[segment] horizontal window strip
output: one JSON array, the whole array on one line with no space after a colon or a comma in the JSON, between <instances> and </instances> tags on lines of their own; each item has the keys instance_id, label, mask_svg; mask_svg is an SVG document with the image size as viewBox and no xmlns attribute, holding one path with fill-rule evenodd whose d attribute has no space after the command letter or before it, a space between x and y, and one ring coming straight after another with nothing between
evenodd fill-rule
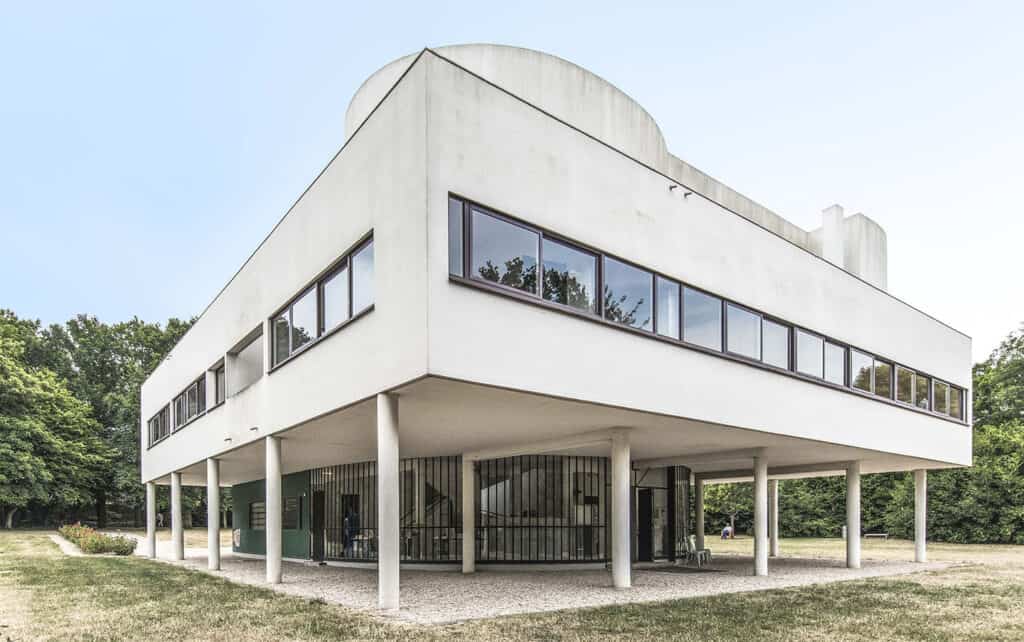
<instances>
[{"instance_id":1,"label":"horizontal window strip","mask_svg":"<svg viewBox=\"0 0 1024 642\"><path fill-rule=\"evenodd\" d=\"M450 193L448 205L449 274L452 279L463 283L484 285L490 290L683 346L788 374L964 424L965 390L891 360L883 358L690 285L618 257L613 256Z\"/></svg>"}]
</instances>

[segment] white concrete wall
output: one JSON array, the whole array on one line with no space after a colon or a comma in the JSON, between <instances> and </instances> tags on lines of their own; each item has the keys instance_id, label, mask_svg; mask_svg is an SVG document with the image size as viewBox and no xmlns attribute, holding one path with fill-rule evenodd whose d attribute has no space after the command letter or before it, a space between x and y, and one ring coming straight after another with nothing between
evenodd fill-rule
<instances>
[{"instance_id":1,"label":"white concrete wall","mask_svg":"<svg viewBox=\"0 0 1024 642\"><path fill-rule=\"evenodd\" d=\"M427 56L420 61L429 67L430 371L441 375L774 432L958 463L970 462L970 430L942 420L641 337L450 283L447 276L447 194L454 191L537 225L804 326L964 386L970 383L970 339L800 248L709 201L671 191L665 178L439 59Z\"/></svg>"},{"instance_id":2,"label":"white concrete wall","mask_svg":"<svg viewBox=\"0 0 1024 642\"><path fill-rule=\"evenodd\" d=\"M394 96L341 152L142 386L142 478L146 481L347 404L423 374L426 366L424 207L425 143L424 69L415 70L396 91ZM375 310L286 365L262 378L215 410L147 451L145 422L191 380L200 375L372 228L375 240Z\"/></svg>"}]
</instances>

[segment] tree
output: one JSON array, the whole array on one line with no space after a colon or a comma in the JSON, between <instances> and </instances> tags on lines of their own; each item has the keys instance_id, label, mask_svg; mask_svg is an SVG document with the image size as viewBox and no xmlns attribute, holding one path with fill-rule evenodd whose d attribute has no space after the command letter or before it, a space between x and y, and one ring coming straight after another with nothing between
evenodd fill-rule
<instances>
[{"instance_id":1,"label":"tree","mask_svg":"<svg viewBox=\"0 0 1024 642\"><path fill-rule=\"evenodd\" d=\"M27 366L25 325L6 313L0 316L0 510L5 514L4 527L12 527L17 513L33 502L54 506L76 506L87 500L110 463L114 453L97 437L97 425L87 404L74 397L62 381L50 369Z\"/></svg>"},{"instance_id":2,"label":"tree","mask_svg":"<svg viewBox=\"0 0 1024 642\"><path fill-rule=\"evenodd\" d=\"M707 521L714 523L728 520L734 535L736 532L738 520L741 526L745 532L751 529L753 510L753 485L749 483L720 483L716 484L706 484L704 491L705 511L708 516Z\"/></svg>"}]
</instances>

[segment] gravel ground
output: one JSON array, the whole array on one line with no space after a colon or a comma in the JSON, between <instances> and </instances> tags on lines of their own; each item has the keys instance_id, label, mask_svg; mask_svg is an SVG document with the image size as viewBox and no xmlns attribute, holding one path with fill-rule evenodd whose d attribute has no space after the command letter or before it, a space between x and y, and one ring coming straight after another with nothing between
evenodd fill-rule
<instances>
[{"instance_id":1,"label":"gravel ground","mask_svg":"<svg viewBox=\"0 0 1024 642\"><path fill-rule=\"evenodd\" d=\"M722 572L689 573L673 571L654 565L634 569L632 589L614 590L609 572L601 570L487 571L486 567L471 576L452 571L401 571L401 609L396 613L382 614L376 610L376 570L284 562L283 583L270 588L285 594L324 601L413 623L435 624L513 614L674 599L735 592L753 591L893 575L946 568L949 564L865 560L860 570L849 570L841 560L789 558L771 559L769 577L752 577L752 559L748 556L716 556L711 568ZM222 548L222 571L212 573L242 584L264 585L265 571L263 560L237 557ZM206 572L206 549L188 548L183 566ZM170 542L158 542L158 558L167 561L171 556ZM141 545L137 554L145 554Z\"/></svg>"}]
</instances>

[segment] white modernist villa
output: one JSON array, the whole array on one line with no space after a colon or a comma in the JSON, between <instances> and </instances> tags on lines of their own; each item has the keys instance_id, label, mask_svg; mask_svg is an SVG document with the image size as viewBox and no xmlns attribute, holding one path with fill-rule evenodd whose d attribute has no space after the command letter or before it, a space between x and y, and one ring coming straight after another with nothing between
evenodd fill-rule
<instances>
[{"instance_id":1,"label":"white modernist villa","mask_svg":"<svg viewBox=\"0 0 1024 642\"><path fill-rule=\"evenodd\" d=\"M674 559L687 549L691 532L704 547L703 484L753 479L755 491L755 574L764 575L777 548L777 479L842 474L847 478L848 566L860 565L860 474L915 470L917 559L925 556L925 470L971 465L970 338L886 292L886 234L871 218L829 207L818 230L804 230L671 155L656 123L640 105L603 79L558 57L510 46L466 45L428 49L388 64L365 81L347 108L345 144L142 387L142 480L147 483L149 551L155 551L155 484L170 484L174 556L183 557L181 486L206 485L210 491L210 567L218 568L218 488L233 487L234 551L265 557L268 583L281 581L283 559L376 564L381 608L397 607L403 562L460 564L464 573L493 563L610 563L613 586L630 587L631 561Z\"/></svg>"}]
</instances>

